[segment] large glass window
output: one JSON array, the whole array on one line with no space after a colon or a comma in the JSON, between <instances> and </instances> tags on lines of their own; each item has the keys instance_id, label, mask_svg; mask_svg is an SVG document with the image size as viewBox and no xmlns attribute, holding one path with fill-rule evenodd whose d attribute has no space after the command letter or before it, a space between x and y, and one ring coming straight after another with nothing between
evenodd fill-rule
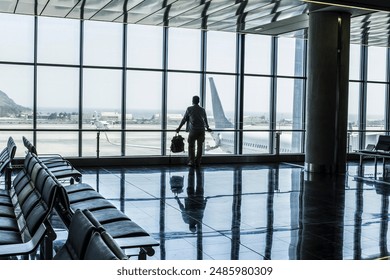
<instances>
[{"instance_id":1,"label":"large glass window","mask_svg":"<svg viewBox=\"0 0 390 280\"><path fill-rule=\"evenodd\" d=\"M126 130L135 130L126 132L126 155L161 155L161 130L162 74L161 72L141 71L128 71L127 74L126 120ZM138 130L152 130L145 132ZM152 131L157 129L157 133Z\"/></svg>"},{"instance_id":2,"label":"large glass window","mask_svg":"<svg viewBox=\"0 0 390 280\"><path fill-rule=\"evenodd\" d=\"M234 73L236 65L236 34L227 32L221 32L207 31L207 71L220 72L225 72Z\"/></svg>"},{"instance_id":3,"label":"large glass window","mask_svg":"<svg viewBox=\"0 0 390 280\"><path fill-rule=\"evenodd\" d=\"M359 109L360 101L359 103L360 97L360 83L350 83L349 86L348 110L348 129L351 130L359 130L360 127L359 122ZM351 152L354 150L358 150L359 148L359 133L351 131L350 131L348 135L349 135L348 151Z\"/></svg>"},{"instance_id":4,"label":"large glass window","mask_svg":"<svg viewBox=\"0 0 390 280\"><path fill-rule=\"evenodd\" d=\"M178 126L182 119L187 107L192 105L192 97L195 95L200 96L200 74L169 73L168 78L168 85L167 108L167 129L171 130L175 130ZM174 134L173 132L169 132L167 138L170 142L170 140ZM187 138L187 133L184 133L185 129L185 125L182 129L182 133L185 138ZM169 148L169 143L167 142Z\"/></svg>"},{"instance_id":5,"label":"large glass window","mask_svg":"<svg viewBox=\"0 0 390 280\"><path fill-rule=\"evenodd\" d=\"M79 52L80 47L79 42L80 22L76 20L63 19L43 17L39 17L38 26L39 26L38 39L38 55L37 53L38 62L45 63L70 64L78 64L80 59Z\"/></svg>"},{"instance_id":6,"label":"large glass window","mask_svg":"<svg viewBox=\"0 0 390 280\"><path fill-rule=\"evenodd\" d=\"M209 118L210 126L215 129L215 133L206 133L206 153L234 153L236 144L234 140L236 123L242 121L244 128L243 153L269 152L271 106L270 101L271 48L272 36L246 35L244 73L252 75L245 77L244 93L236 92L237 33L206 31L206 73L201 69L202 31L179 28L166 29L168 41L167 53L163 52L163 27L136 25L127 25L127 34L123 33L125 26L119 23L38 17L0 14L0 22L13 28L5 28L0 31L5 43L0 45L0 62L8 62L0 67L4 75L0 78L1 88L11 99L28 109L10 117L18 119L18 127L26 128L27 137L32 135L33 123L37 124L37 144L44 149L63 149L59 145L68 145L67 155L77 155L80 141L83 156L118 156L123 154L123 147L126 155L156 155L165 154L161 151L162 131L162 119L166 117L169 141L191 100L193 95L200 95ZM301 107L296 108L297 96L302 99L303 80L279 79L277 87L277 114L278 128L302 129ZM280 37L277 46L278 75L289 76L302 76L304 71L304 41ZM244 94L244 120L236 119L237 94ZM55 143L50 134L39 129L58 131L64 141ZM37 41L36 58L34 58L34 33L37 29ZM210 77L215 84L215 96L212 95ZM127 66L126 80L123 77L123 65ZM164 58L168 63L168 69L163 69ZM79 126L84 129L79 140ZM122 116L124 99L126 116ZM201 77L204 73L206 77L204 86ZM128 130L124 135L120 129L124 127ZM82 43L79 39L84 25ZM80 57L84 63L80 71ZM82 112L82 125L78 122ZM252 135L259 141L253 143ZM123 61L125 50L127 61ZM163 100L168 101L164 109ZM160 115L166 110L167 116ZM289 150L294 146L290 141ZM36 106L37 112L31 111Z\"/></svg>"},{"instance_id":7,"label":"large glass window","mask_svg":"<svg viewBox=\"0 0 390 280\"><path fill-rule=\"evenodd\" d=\"M0 47L0 61L23 62L34 62L34 17L0 13L0 23L1 21L0 36L1 40Z\"/></svg>"},{"instance_id":8,"label":"large glass window","mask_svg":"<svg viewBox=\"0 0 390 280\"><path fill-rule=\"evenodd\" d=\"M269 143L270 135L269 131L270 127L270 83L271 79L267 77L245 77L244 108L244 116L243 123L245 131L243 135L243 154L269 153L270 149ZM263 131L250 131L252 130L265 130Z\"/></svg>"},{"instance_id":9,"label":"large glass window","mask_svg":"<svg viewBox=\"0 0 390 280\"><path fill-rule=\"evenodd\" d=\"M234 127L235 119L234 121L235 107L235 76L225 75L207 75L206 96L205 108L209 119L210 119L209 124L211 128L215 130L212 134L206 133L206 153L214 154L223 153L234 153L235 140L234 139ZM216 91L212 91L211 83L214 82Z\"/></svg>"},{"instance_id":10,"label":"large glass window","mask_svg":"<svg viewBox=\"0 0 390 280\"><path fill-rule=\"evenodd\" d=\"M368 80L371 81L387 81L386 76L387 72L386 70L387 52L387 48L380 47L376 47L370 46L372 47L368 47Z\"/></svg>"},{"instance_id":11,"label":"large glass window","mask_svg":"<svg viewBox=\"0 0 390 280\"><path fill-rule=\"evenodd\" d=\"M271 66L271 36L253 35L246 35L245 38L245 73L250 74L270 74Z\"/></svg>"},{"instance_id":12,"label":"large glass window","mask_svg":"<svg viewBox=\"0 0 390 280\"><path fill-rule=\"evenodd\" d=\"M201 58L200 60L201 38L201 30L191 30L179 28L170 28L169 30L168 63L168 68L178 70L200 70L200 66Z\"/></svg>"},{"instance_id":13,"label":"large glass window","mask_svg":"<svg viewBox=\"0 0 390 280\"><path fill-rule=\"evenodd\" d=\"M78 129L79 96L79 68L61 67L41 67L38 67L37 100L37 120L38 128L57 129Z\"/></svg>"},{"instance_id":14,"label":"large glass window","mask_svg":"<svg viewBox=\"0 0 390 280\"><path fill-rule=\"evenodd\" d=\"M118 23L113 23L107 24L106 22L87 21L83 22L85 27L84 32L84 48L83 52L85 65L112 66L122 66L122 51L123 25Z\"/></svg>"},{"instance_id":15,"label":"large glass window","mask_svg":"<svg viewBox=\"0 0 390 280\"><path fill-rule=\"evenodd\" d=\"M32 139L33 110L34 68L31 66L0 64L0 96L1 100L0 105L0 129L26 129L26 131L15 131L3 133L0 133L0 142L3 143L4 148L10 135L12 135L17 147L23 147L22 136ZM24 156L24 149L16 149L16 156Z\"/></svg>"},{"instance_id":16,"label":"large glass window","mask_svg":"<svg viewBox=\"0 0 390 280\"><path fill-rule=\"evenodd\" d=\"M278 53L277 62L277 71L278 75L291 76L303 76L304 63L305 59L304 58L305 54L304 49L305 42L301 39L296 39L280 37L278 40L278 48L277 55Z\"/></svg>"},{"instance_id":17,"label":"large glass window","mask_svg":"<svg viewBox=\"0 0 390 280\"><path fill-rule=\"evenodd\" d=\"M161 69L163 64L162 65L163 45L163 28L159 27L139 25L128 25L127 59L127 66L129 67L152 68Z\"/></svg>"},{"instance_id":18,"label":"large glass window","mask_svg":"<svg viewBox=\"0 0 390 280\"><path fill-rule=\"evenodd\" d=\"M367 130L384 130L385 109L386 105L385 106L386 96L386 84L367 83L367 116L366 125Z\"/></svg>"},{"instance_id":19,"label":"large glass window","mask_svg":"<svg viewBox=\"0 0 390 280\"><path fill-rule=\"evenodd\" d=\"M168 79L168 93L167 104L168 122L168 126L174 125L171 127L176 129L177 119L181 122L181 118L185 112L187 107L192 105L192 97L195 95L200 95L200 76L201 75L197 74L170 73L169 72Z\"/></svg>"},{"instance_id":20,"label":"large glass window","mask_svg":"<svg viewBox=\"0 0 390 280\"><path fill-rule=\"evenodd\" d=\"M386 84L368 83L367 86L367 102L366 129L367 131L365 135L365 145L370 144L377 144L378 135L384 134L385 126L386 89Z\"/></svg>"},{"instance_id":21,"label":"large glass window","mask_svg":"<svg viewBox=\"0 0 390 280\"><path fill-rule=\"evenodd\" d=\"M118 123L120 123L121 117L121 90L122 72L119 70L93 69L84 69L83 100L83 129L94 129L105 130L101 135L99 154L103 156L117 156L121 155L121 138L120 133L111 130L119 129ZM83 155L96 155L96 141L97 133L88 132L83 134Z\"/></svg>"},{"instance_id":22,"label":"large glass window","mask_svg":"<svg viewBox=\"0 0 390 280\"><path fill-rule=\"evenodd\" d=\"M298 131L293 132L288 130L298 130L303 129L303 114L302 110L303 106L303 81L298 79L278 79L277 84L277 96L276 119L276 129L281 130L280 141L280 152L284 153L301 152L301 142L303 138L303 133Z\"/></svg>"},{"instance_id":23,"label":"large glass window","mask_svg":"<svg viewBox=\"0 0 390 280\"><path fill-rule=\"evenodd\" d=\"M39 131L37 134L36 148L39 154L60 154L65 157L72 156L78 156L78 132L70 131L56 131L55 133L52 131ZM32 138L29 139L32 140Z\"/></svg>"},{"instance_id":24,"label":"large glass window","mask_svg":"<svg viewBox=\"0 0 390 280\"><path fill-rule=\"evenodd\" d=\"M350 64L349 71L350 79L355 80L359 80L360 78L360 64L361 58L360 60L361 52L361 46L359 45L350 45Z\"/></svg>"},{"instance_id":25,"label":"large glass window","mask_svg":"<svg viewBox=\"0 0 390 280\"><path fill-rule=\"evenodd\" d=\"M19 112L25 111L31 114L33 109L33 105L34 71L33 73L34 68L31 66L0 64L0 90L3 94L2 95L11 99L11 103L15 103L21 110L23 107L23 110L19 111L2 112L2 117L8 116L19 115Z\"/></svg>"}]
</instances>

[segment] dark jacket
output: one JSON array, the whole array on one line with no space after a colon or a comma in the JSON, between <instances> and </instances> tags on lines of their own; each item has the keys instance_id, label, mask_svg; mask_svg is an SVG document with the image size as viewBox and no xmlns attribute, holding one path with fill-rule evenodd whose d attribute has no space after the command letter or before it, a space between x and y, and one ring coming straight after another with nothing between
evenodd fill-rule
<instances>
[{"instance_id":1,"label":"dark jacket","mask_svg":"<svg viewBox=\"0 0 390 280\"><path fill-rule=\"evenodd\" d=\"M207 131L209 129L209 125L207 120L207 116L204 108L203 108L197 104L188 107L182 120L179 126L179 130L185 123L187 123L186 130L187 132L194 131L205 130L206 127Z\"/></svg>"}]
</instances>

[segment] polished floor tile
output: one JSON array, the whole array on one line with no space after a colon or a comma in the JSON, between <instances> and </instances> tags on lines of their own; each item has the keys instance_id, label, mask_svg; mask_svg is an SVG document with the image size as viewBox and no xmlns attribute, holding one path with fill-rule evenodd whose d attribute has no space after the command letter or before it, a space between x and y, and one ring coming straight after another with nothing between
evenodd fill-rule
<instances>
[{"instance_id":1,"label":"polished floor tile","mask_svg":"<svg viewBox=\"0 0 390 280\"><path fill-rule=\"evenodd\" d=\"M368 163L362 171L355 163L349 163L347 176L326 176L306 173L299 165L283 163L268 165L264 164L250 165L218 165L206 166L196 169L181 166L165 167L115 168L82 169L83 182L91 185L160 242L155 254L148 259L163 260L228 260L232 259L255 260L271 259L277 260L324 259L375 259L389 256L389 203L390 185L386 182L381 183L373 179L374 166Z\"/></svg>"}]
</instances>

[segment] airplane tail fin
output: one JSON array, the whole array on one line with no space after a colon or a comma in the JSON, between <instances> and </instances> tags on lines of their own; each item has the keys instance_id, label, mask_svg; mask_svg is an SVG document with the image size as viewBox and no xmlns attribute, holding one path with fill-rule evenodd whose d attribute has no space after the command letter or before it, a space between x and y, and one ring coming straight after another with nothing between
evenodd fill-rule
<instances>
[{"instance_id":1,"label":"airplane tail fin","mask_svg":"<svg viewBox=\"0 0 390 280\"><path fill-rule=\"evenodd\" d=\"M211 92L212 102L212 107L215 124L215 129L233 128L235 126L226 118L216 87L214 81L212 77L209 78Z\"/></svg>"}]
</instances>

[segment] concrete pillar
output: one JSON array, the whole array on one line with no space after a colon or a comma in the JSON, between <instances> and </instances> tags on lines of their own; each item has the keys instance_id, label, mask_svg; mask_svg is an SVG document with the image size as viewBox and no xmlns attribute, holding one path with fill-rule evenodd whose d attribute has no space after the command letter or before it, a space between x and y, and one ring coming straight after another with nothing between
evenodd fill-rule
<instances>
[{"instance_id":1,"label":"concrete pillar","mask_svg":"<svg viewBox=\"0 0 390 280\"><path fill-rule=\"evenodd\" d=\"M347 124L348 110L348 86L349 72L350 14L343 12L328 11L324 12L314 12L309 15L308 71L308 76L306 108L306 145L305 167L308 172L329 173L345 173L346 167Z\"/></svg>"}]
</instances>

